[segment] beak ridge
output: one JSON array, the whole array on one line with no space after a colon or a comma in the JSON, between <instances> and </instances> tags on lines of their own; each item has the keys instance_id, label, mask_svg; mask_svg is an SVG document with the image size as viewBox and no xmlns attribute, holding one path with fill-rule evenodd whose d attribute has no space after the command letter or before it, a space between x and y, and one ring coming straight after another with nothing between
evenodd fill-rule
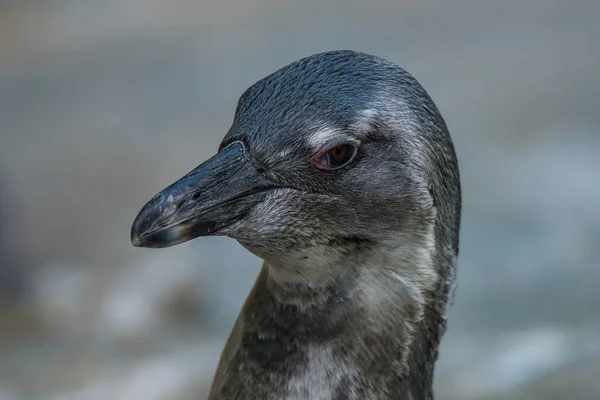
<instances>
[{"instance_id":1,"label":"beak ridge","mask_svg":"<svg viewBox=\"0 0 600 400\"><path fill-rule=\"evenodd\" d=\"M169 247L202 236L217 234L219 230L240 220L258 203L263 199L267 191L278 186L269 180L246 159L244 145L240 142L234 142L205 162L152 198L141 210L133 223L131 233L131 243L137 247Z\"/></svg>"}]
</instances>

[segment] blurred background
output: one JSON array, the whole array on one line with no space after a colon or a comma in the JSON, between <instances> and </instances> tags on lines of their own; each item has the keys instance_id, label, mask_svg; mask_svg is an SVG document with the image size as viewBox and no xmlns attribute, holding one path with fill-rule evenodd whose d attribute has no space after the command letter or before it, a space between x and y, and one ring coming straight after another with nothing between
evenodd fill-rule
<instances>
[{"instance_id":1,"label":"blurred background","mask_svg":"<svg viewBox=\"0 0 600 400\"><path fill-rule=\"evenodd\" d=\"M445 117L455 143L461 167L464 201L457 295L436 369L437 399L600 399L600 143L600 1L554 1L337 1L47 0L1 0L0 5L0 400L75 399L205 399L224 341L259 270L260 261L231 239L207 238L164 250L133 249L128 230L139 209L150 197L213 154L231 122L238 96L257 80L296 59L321 51L351 48L384 57L406 68L425 86Z\"/></svg>"}]
</instances>

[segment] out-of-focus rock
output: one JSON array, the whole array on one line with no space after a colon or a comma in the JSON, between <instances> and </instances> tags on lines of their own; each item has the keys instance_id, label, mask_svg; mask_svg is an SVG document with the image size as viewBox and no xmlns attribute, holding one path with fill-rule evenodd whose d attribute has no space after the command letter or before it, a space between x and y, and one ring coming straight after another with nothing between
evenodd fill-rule
<instances>
[{"instance_id":1,"label":"out-of-focus rock","mask_svg":"<svg viewBox=\"0 0 600 400\"><path fill-rule=\"evenodd\" d=\"M480 338L466 337L462 340L456 336L450 337L450 342L446 344L447 354L438 372L437 389L439 400L528 399L600 399L600 386L593 371L599 371L600 364L600 325L592 323L577 329L539 328L518 332L500 334L493 338ZM484 353L488 356L483 359L475 355ZM584 393L594 393L592 397L585 397ZM558 393L568 393L572 389L571 395L558 395ZM577 394L583 397L572 397Z\"/></svg>"},{"instance_id":2,"label":"out-of-focus rock","mask_svg":"<svg viewBox=\"0 0 600 400\"><path fill-rule=\"evenodd\" d=\"M114 274L102 298L100 310L96 322L100 331L107 334L130 338L140 337L151 332L157 333L165 331L173 324L192 323L202 319L204 293L199 279L200 263L194 252L182 250L177 252L168 251L152 253L137 259Z\"/></svg>"},{"instance_id":3,"label":"out-of-focus rock","mask_svg":"<svg viewBox=\"0 0 600 400\"><path fill-rule=\"evenodd\" d=\"M22 238L18 225L18 220L13 216L14 209L9 202L9 191L0 169L0 308L5 303L12 303L23 298L27 290L29 274L29 270L24 259L23 252L19 245L19 239Z\"/></svg>"},{"instance_id":4,"label":"out-of-focus rock","mask_svg":"<svg viewBox=\"0 0 600 400\"><path fill-rule=\"evenodd\" d=\"M56 396L52 400L103 400L107 398L122 400L136 399L153 400L199 399L206 398L213 373L213 366L220 355L222 341L205 340L201 345L182 346L160 354L142 359L131 363L124 368L120 367L112 371L107 371L78 390Z\"/></svg>"},{"instance_id":5,"label":"out-of-focus rock","mask_svg":"<svg viewBox=\"0 0 600 400\"><path fill-rule=\"evenodd\" d=\"M33 274L30 305L42 319L47 328L67 332L80 332L90 331L89 323L95 312L101 282L93 271L80 268L72 265L55 263L43 265Z\"/></svg>"}]
</instances>

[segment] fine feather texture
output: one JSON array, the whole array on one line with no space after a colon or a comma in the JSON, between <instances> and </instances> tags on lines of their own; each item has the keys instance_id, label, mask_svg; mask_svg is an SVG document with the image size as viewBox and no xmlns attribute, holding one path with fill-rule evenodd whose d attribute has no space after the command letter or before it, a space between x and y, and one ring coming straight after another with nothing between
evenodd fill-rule
<instances>
[{"instance_id":1,"label":"fine feather texture","mask_svg":"<svg viewBox=\"0 0 600 400\"><path fill-rule=\"evenodd\" d=\"M421 85L402 68L376 57L351 51L336 51L310 56L291 64L257 82L241 96L232 127L223 140L221 149L236 141L244 144L247 160L279 187L269 193L241 219L218 232L234 238L266 262L239 316L224 351L211 390L210 399L433 399L432 381L438 346L446 325L445 316L454 288L461 208L459 173L455 152L443 118ZM338 136L359 143L357 156L350 166L334 172L318 171L309 162L317 147Z\"/></svg>"}]
</instances>

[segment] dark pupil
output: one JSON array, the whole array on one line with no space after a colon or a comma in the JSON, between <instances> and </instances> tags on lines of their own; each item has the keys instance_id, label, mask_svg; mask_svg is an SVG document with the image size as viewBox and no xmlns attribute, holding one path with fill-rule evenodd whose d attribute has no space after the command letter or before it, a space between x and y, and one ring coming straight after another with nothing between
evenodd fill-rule
<instances>
[{"instance_id":1,"label":"dark pupil","mask_svg":"<svg viewBox=\"0 0 600 400\"><path fill-rule=\"evenodd\" d=\"M340 166L344 164L352 157L353 153L353 147L349 145L343 145L335 147L327 152L328 157L329 165L334 166Z\"/></svg>"}]
</instances>

